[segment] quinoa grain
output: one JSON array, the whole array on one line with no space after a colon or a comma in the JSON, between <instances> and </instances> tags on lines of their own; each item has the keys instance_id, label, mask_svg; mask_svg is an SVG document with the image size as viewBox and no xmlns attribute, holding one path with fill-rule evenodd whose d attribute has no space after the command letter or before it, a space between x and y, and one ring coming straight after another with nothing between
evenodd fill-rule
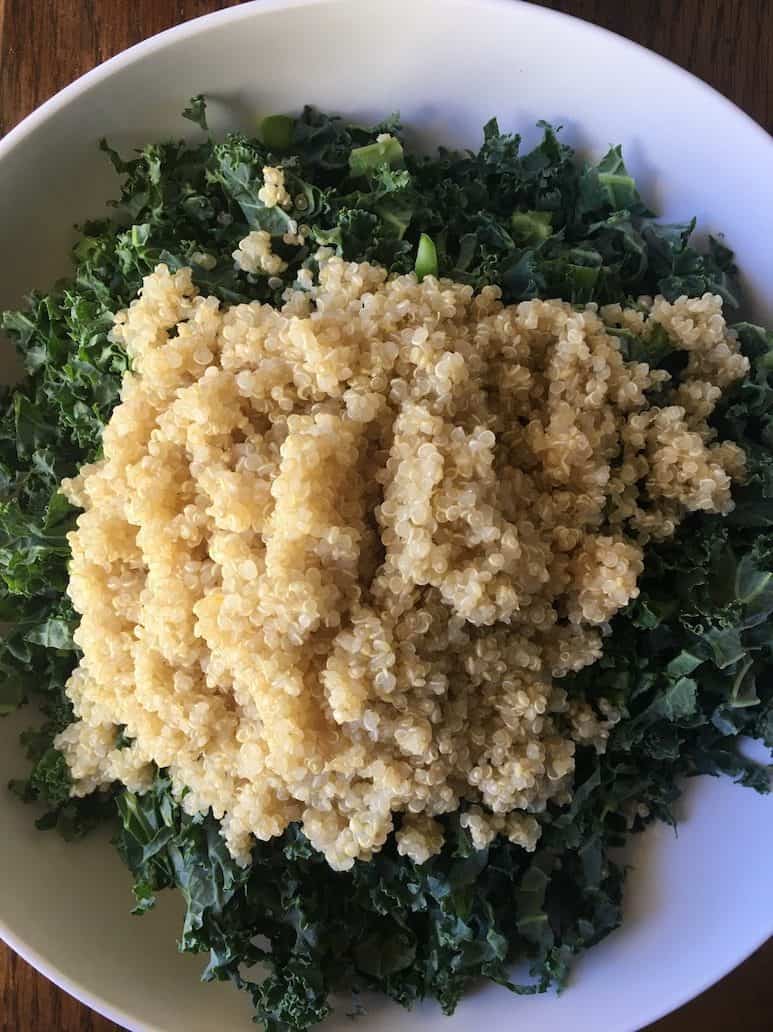
<instances>
[{"instance_id":1,"label":"quinoa grain","mask_svg":"<svg viewBox=\"0 0 773 1032\"><path fill-rule=\"evenodd\" d=\"M729 512L731 482L743 476L743 453L714 439L706 421L722 390L746 371L715 297L646 300L637 311L534 300L505 308L495 286L479 291L445 280L397 276L321 252L318 284L306 272L279 311L258 303L227 308L196 293L189 271L158 267L112 331L132 357L121 400L104 432L104 457L63 486L70 500L84 509L71 536L70 596L82 619L75 637L84 654L67 687L78 720L58 737L80 795L117 778L138 791L149 785L154 764L169 769L175 792L188 812L214 810L233 855L246 864L253 838L270 839L296 820L334 868L343 869L381 849L399 812L398 850L421 863L442 847L440 815L465 807L461 820L479 847L500 833L532 850L540 834L534 814L570 799L576 743L603 749L618 712L568 699L560 679L601 656L601 627L635 596L648 538L669 536L688 511ZM683 383L670 391L666 373L623 360L611 324L644 334L657 323L690 355ZM242 268L277 275L267 234L251 233L235 255ZM279 180L266 176L273 203L286 204ZM648 402L653 388L671 394L662 408ZM132 744L115 748L119 726Z\"/></svg>"}]
</instances>

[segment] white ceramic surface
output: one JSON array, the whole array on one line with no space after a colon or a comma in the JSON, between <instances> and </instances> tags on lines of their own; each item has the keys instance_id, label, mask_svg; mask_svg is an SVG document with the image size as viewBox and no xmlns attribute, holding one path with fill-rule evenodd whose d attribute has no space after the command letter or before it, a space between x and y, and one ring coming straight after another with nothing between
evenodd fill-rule
<instances>
[{"instance_id":1,"label":"white ceramic surface","mask_svg":"<svg viewBox=\"0 0 773 1032\"><path fill-rule=\"evenodd\" d=\"M655 55L590 25L512 0L261 0L191 22L132 49L69 86L0 142L0 309L64 272L72 222L97 214L116 184L95 143L104 133L122 149L161 136L192 131L178 116L189 96L202 91L211 97L214 128L253 123L257 114L296 108L306 101L361 118L399 109L422 143L476 144L482 122L495 113L504 127L528 130L539 117L563 124L567 141L598 151L620 141L647 198L668 217L698 216L704 229L724 229L745 270L753 315L773 323L773 144L767 134L716 92ZM362 1026L373 1032L460 1032L476 1025L529 1032L631 1032L686 1001L742 960L773 931L773 883L765 858L773 852L773 802L726 783L705 780L691 787L678 839L663 827L640 839L631 857L637 868L627 888L627 924L579 963L572 986L562 997L517 998L491 987L464 1001L453 1019L444 1019L429 1005L411 1014L376 1000ZM226 986L198 985L199 961L174 952L179 908L170 896L154 915L131 918L128 877L106 842L66 845L32 829L30 812L0 791L0 935L64 988L129 1028L146 1032L233 1032L251 1027L246 1000ZM22 768L15 740L20 719L0 723L0 785ZM330 1029L352 1029L343 1016Z\"/></svg>"}]
</instances>

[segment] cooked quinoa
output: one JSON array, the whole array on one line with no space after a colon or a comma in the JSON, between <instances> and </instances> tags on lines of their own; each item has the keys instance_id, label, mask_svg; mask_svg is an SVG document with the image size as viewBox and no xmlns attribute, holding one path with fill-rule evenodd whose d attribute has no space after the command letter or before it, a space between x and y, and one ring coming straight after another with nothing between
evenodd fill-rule
<instances>
[{"instance_id":1,"label":"cooked quinoa","mask_svg":"<svg viewBox=\"0 0 773 1032\"><path fill-rule=\"evenodd\" d=\"M279 310L256 302L229 308L196 292L189 271L158 266L112 333L132 357L119 404L104 432L104 457L64 484L67 497L84 510L71 534L70 598L82 618L75 639L84 654L67 687L78 720L57 737L80 796L116 779L138 791L150 785L155 765L166 769L187 812L214 811L233 856L247 863L253 838L269 839L295 821L335 869L374 856L396 824L399 851L421 863L443 846L441 815L458 809L477 849L500 833L532 850L540 834L534 814L571 798L575 746L591 744L601 751L619 715L612 706L569 699L560 678L599 659L609 619L636 596L645 542L670 536L690 511L729 512L731 481L744 478L744 453L734 444L717 442L707 421L723 390L747 371L716 295L674 301L644 298L632 309L536 300L505 307L498 290L409 275L388 278L382 267L348 263L322 250L314 283L307 272ZM659 327L687 354L687 369L673 391L666 372L624 360L615 328L644 337ZM270 241L253 232L238 249L242 268L271 272ZM265 179L276 204L286 203L282 181ZM131 745L117 748L119 730Z\"/></svg>"}]
</instances>

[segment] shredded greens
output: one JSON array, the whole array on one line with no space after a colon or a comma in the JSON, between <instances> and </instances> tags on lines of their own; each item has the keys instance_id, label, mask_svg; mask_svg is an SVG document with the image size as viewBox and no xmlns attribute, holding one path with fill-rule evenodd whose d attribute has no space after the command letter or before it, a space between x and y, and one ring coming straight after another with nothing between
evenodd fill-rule
<instances>
[{"instance_id":1,"label":"shredded greens","mask_svg":"<svg viewBox=\"0 0 773 1032\"><path fill-rule=\"evenodd\" d=\"M76 514L58 490L59 481L99 455L101 432L116 402L128 357L108 338L114 312L127 305L155 264L192 265L197 286L228 303L255 300L275 303L321 244L334 247L348 259L376 261L397 272L448 276L473 285L500 284L506 301L556 295L576 303L626 301L642 294L721 294L730 310L739 303L732 252L715 238L703 252L690 242L694 224L660 225L643 202L616 146L596 165L580 163L548 124L536 149L522 154L519 139L487 123L480 151L417 156L403 148L397 118L366 129L308 108L298 117L273 116L262 123L260 139L232 133L222 141L152 143L127 161L102 144L124 181L114 218L85 223L75 251L72 277L1 320L24 362L25 379L2 393L0 424L0 616L7 626L0 647L0 715L32 699L42 709L44 723L23 735L32 771L11 786L23 799L44 805L38 825L77 837L103 819L115 820L117 846L132 874L138 914L152 907L158 891L177 885L187 902L181 949L208 954L204 979L228 979L250 992L268 1032L308 1029L326 1016L332 991L377 989L406 1006L431 995L449 1014L474 979L486 978L524 994L564 985L571 959L620 924L623 872L609 852L654 818L672 822L684 774L725 774L761 792L769 791L769 771L745 759L736 746L743 735L773 742L773 334L744 322L736 327L752 373L728 392L712 420L722 435L745 448L750 472L730 517L693 515L670 542L648 546L640 597L614 620L602 660L566 681L571 693L610 699L624 714L603 756L580 749L572 804L542 814L543 835L534 855L502 839L477 853L455 816L447 817L444 852L420 867L397 854L393 840L371 861L334 873L296 827L253 850L251 866L242 869L229 857L214 817L184 815L162 770L151 791L140 797L118 786L83 800L70 799L70 774L52 739L73 717L63 686L77 659L74 612L66 597L68 534ZM244 275L235 268L231 254L250 229L266 229L288 269L281 277ZM262 167L277 164L308 232L302 245L282 241L293 229L289 213L261 202ZM666 332L639 339L618 331L625 356L679 373ZM204 98L196 97L184 114L208 134ZM512 963L527 959L532 971L526 985L511 983ZM266 977L249 976L259 962Z\"/></svg>"}]
</instances>

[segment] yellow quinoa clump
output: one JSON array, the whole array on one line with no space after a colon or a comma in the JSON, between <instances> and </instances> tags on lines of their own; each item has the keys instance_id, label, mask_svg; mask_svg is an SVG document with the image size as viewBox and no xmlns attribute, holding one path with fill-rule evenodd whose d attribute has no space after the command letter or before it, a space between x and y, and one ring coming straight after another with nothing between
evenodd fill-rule
<instances>
[{"instance_id":1,"label":"yellow quinoa clump","mask_svg":"<svg viewBox=\"0 0 773 1032\"><path fill-rule=\"evenodd\" d=\"M280 256L273 253L270 234L265 229L249 232L249 235L240 241L238 249L234 251L232 256L237 268L252 275L264 274L270 276L276 276L287 268L287 264Z\"/></svg>"},{"instance_id":2,"label":"yellow quinoa clump","mask_svg":"<svg viewBox=\"0 0 773 1032\"><path fill-rule=\"evenodd\" d=\"M292 199L285 186L284 173L282 169L270 166L263 166L263 184L258 192L258 199L267 207L278 207L288 208L292 206Z\"/></svg>"},{"instance_id":3,"label":"yellow quinoa clump","mask_svg":"<svg viewBox=\"0 0 773 1032\"><path fill-rule=\"evenodd\" d=\"M268 840L296 821L333 867L342 869L379 851L395 824L399 851L421 863L443 846L439 815L459 809L476 845L502 834L529 850L538 842L540 810L570 800L576 743L603 748L617 711L568 698L560 679L599 658L606 623L636 595L644 542L669 535L690 511L728 512L732 479L743 475L743 453L714 439L706 421L723 388L747 370L715 297L643 300L635 311L536 300L503 307L498 290L409 275L389 279L383 268L346 262L322 251L318 279L286 293L282 311L256 303L227 308L195 291L189 271L158 267L112 331L132 357L119 404L104 432L104 457L63 486L69 498L84 509L71 536L70 596L82 619L75 638L84 654L67 687L78 720L58 737L79 794L116 779L139 791L148 785L154 763L167 770L187 812L214 811L233 856L246 863L254 837ZM624 360L611 326L646 335L658 325L689 355L686 377L675 391L664 372ZM262 252L253 233L241 252ZM120 727L132 745L115 748Z\"/></svg>"}]
</instances>

